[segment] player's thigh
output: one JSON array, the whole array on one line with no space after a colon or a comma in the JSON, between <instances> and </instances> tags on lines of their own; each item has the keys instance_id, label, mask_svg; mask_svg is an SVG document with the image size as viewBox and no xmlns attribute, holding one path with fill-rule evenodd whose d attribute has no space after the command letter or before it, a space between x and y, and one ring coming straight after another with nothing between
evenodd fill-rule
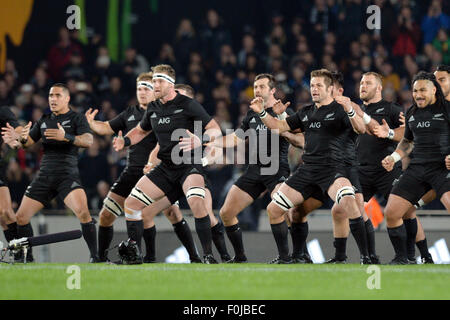
<instances>
[{"instance_id":1,"label":"player's thigh","mask_svg":"<svg viewBox=\"0 0 450 320\"><path fill-rule=\"evenodd\" d=\"M254 200L249 194L241 189L237 185L232 185L227 195L223 205L220 210L220 214L222 218L227 217L235 217L243 210L253 202Z\"/></svg>"},{"instance_id":2,"label":"player's thigh","mask_svg":"<svg viewBox=\"0 0 450 320\"><path fill-rule=\"evenodd\" d=\"M441 197L440 200L442 204L443 204L449 214L450 212L450 191L446 191Z\"/></svg>"},{"instance_id":3,"label":"player's thigh","mask_svg":"<svg viewBox=\"0 0 450 320\"><path fill-rule=\"evenodd\" d=\"M44 204L27 196L24 195L18 210L16 214L17 223L20 225L24 225L28 223L31 219L32 216L44 208Z\"/></svg>"},{"instance_id":4,"label":"player's thigh","mask_svg":"<svg viewBox=\"0 0 450 320\"><path fill-rule=\"evenodd\" d=\"M6 187L0 187L0 218L1 216L4 222L4 223L9 224L15 222L16 220L12 207L11 200L10 191L9 193L9 188L5 186Z\"/></svg>"},{"instance_id":5,"label":"player's thigh","mask_svg":"<svg viewBox=\"0 0 450 320\"><path fill-rule=\"evenodd\" d=\"M400 226L403 222L402 223L402 218L407 212L411 207L412 203L406 199L398 195L391 193L388 199L388 201L386 206L384 212L388 226L388 227L392 228Z\"/></svg>"},{"instance_id":6,"label":"player's thigh","mask_svg":"<svg viewBox=\"0 0 450 320\"><path fill-rule=\"evenodd\" d=\"M67 207L72 210L82 223L86 223L91 221L91 217L89 212L87 198L85 191L81 187L73 190L64 198L64 202Z\"/></svg>"},{"instance_id":7,"label":"player's thigh","mask_svg":"<svg viewBox=\"0 0 450 320\"><path fill-rule=\"evenodd\" d=\"M144 221L149 220L153 220L155 216L159 214L161 212L167 209L172 205L167 197L164 197L154 202L150 205L146 207L142 210L142 217Z\"/></svg>"},{"instance_id":8,"label":"player's thigh","mask_svg":"<svg viewBox=\"0 0 450 320\"><path fill-rule=\"evenodd\" d=\"M163 190L158 187L151 179L151 177L146 176L142 176L125 201L124 206L125 207L135 210L141 210L162 198L165 194Z\"/></svg>"}]
</instances>

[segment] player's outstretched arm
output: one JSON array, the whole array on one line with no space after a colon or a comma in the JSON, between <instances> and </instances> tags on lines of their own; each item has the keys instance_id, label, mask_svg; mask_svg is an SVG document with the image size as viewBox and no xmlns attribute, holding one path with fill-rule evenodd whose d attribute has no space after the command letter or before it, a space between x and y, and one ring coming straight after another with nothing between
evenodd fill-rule
<instances>
[{"instance_id":1,"label":"player's outstretched arm","mask_svg":"<svg viewBox=\"0 0 450 320\"><path fill-rule=\"evenodd\" d=\"M304 148L305 141L304 134L302 133L293 133L288 131L281 133L281 136L285 137L289 143L296 147L303 148Z\"/></svg>"},{"instance_id":2,"label":"player's outstretched arm","mask_svg":"<svg viewBox=\"0 0 450 320\"><path fill-rule=\"evenodd\" d=\"M339 96L335 98L336 102L340 104L344 109L348 115L350 120L350 122L355 132L359 134L362 134L366 132L366 128L362 117L360 117L357 113L356 108L360 108L356 104L351 101L350 98L343 96Z\"/></svg>"},{"instance_id":3,"label":"player's outstretched arm","mask_svg":"<svg viewBox=\"0 0 450 320\"><path fill-rule=\"evenodd\" d=\"M88 123L90 127L96 134L101 135L110 135L114 134L114 132L111 127L109 123L110 122L104 121L106 122L94 120L95 116L98 112L98 110L92 110L92 108L90 108L86 111L85 115Z\"/></svg>"},{"instance_id":4,"label":"player's outstretched arm","mask_svg":"<svg viewBox=\"0 0 450 320\"><path fill-rule=\"evenodd\" d=\"M373 134L379 138L386 138L398 142L402 139L404 135L405 128L404 126L396 128L397 129L390 129L389 125L388 124L385 120L386 119L382 119L382 125L377 125L373 130Z\"/></svg>"},{"instance_id":5,"label":"player's outstretched arm","mask_svg":"<svg viewBox=\"0 0 450 320\"><path fill-rule=\"evenodd\" d=\"M93 144L93 135L90 133L84 133L80 135L73 135L66 133L63 127L58 123L58 129L48 129L44 131L44 135L47 140L53 140L66 142L71 143L77 147L88 148Z\"/></svg>"},{"instance_id":6,"label":"player's outstretched arm","mask_svg":"<svg viewBox=\"0 0 450 320\"><path fill-rule=\"evenodd\" d=\"M145 175L146 174L149 172L161 162L161 160L157 157L160 147L158 142L157 144L154 149L153 149L149 155L148 162L144 167L143 171Z\"/></svg>"},{"instance_id":7,"label":"player's outstretched arm","mask_svg":"<svg viewBox=\"0 0 450 320\"><path fill-rule=\"evenodd\" d=\"M137 144L138 143L144 139L147 135L151 133L151 129L150 131L146 131L141 128L140 124L137 125L137 126L128 132L126 136L122 136L122 131L119 131L119 135L113 139L113 146L115 150L115 151L119 151L126 147Z\"/></svg>"}]
</instances>

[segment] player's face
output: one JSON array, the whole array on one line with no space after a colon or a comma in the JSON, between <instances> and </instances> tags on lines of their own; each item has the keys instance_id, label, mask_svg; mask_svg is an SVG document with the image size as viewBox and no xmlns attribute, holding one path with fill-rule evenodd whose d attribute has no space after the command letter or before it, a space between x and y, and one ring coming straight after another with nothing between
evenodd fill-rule
<instances>
[{"instance_id":1,"label":"player's face","mask_svg":"<svg viewBox=\"0 0 450 320\"><path fill-rule=\"evenodd\" d=\"M153 92L150 88L143 86L139 86L137 89L137 93L136 91L138 101L140 105L146 105L154 100L154 96Z\"/></svg>"},{"instance_id":2,"label":"player's face","mask_svg":"<svg viewBox=\"0 0 450 320\"><path fill-rule=\"evenodd\" d=\"M363 76L360 82L360 99L363 101L369 101L374 98L375 95L379 84L375 77L371 75L365 75L367 76Z\"/></svg>"},{"instance_id":3,"label":"player's face","mask_svg":"<svg viewBox=\"0 0 450 320\"><path fill-rule=\"evenodd\" d=\"M447 97L450 95L450 74L445 71L436 71L434 74L436 78L442 89L444 96Z\"/></svg>"},{"instance_id":4,"label":"player's face","mask_svg":"<svg viewBox=\"0 0 450 320\"><path fill-rule=\"evenodd\" d=\"M68 104L70 100L70 96L69 95L63 88L59 87L52 87L50 90L48 99L50 108L51 111L57 113L63 110L68 107Z\"/></svg>"},{"instance_id":5,"label":"player's face","mask_svg":"<svg viewBox=\"0 0 450 320\"><path fill-rule=\"evenodd\" d=\"M427 106L430 104L432 104L435 99L436 88L431 81L427 80L418 80L414 82L413 89L413 97L418 107L422 108Z\"/></svg>"},{"instance_id":6,"label":"player's face","mask_svg":"<svg viewBox=\"0 0 450 320\"><path fill-rule=\"evenodd\" d=\"M331 85L327 87L325 83L325 78L323 77L313 77L310 82L310 88L312 100L314 102L320 103L328 98L331 98L333 87L332 85Z\"/></svg>"},{"instance_id":7,"label":"player's face","mask_svg":"<svg viewBox=\"0 0 450 320\"><path fill-rule=\"evenodd\" d=\"M154 98L156 99L160 99L168 95L170 90L170 87L174 85L170 83L165 80L157 78L153 80L154 94Z\"/></svg>"},{"instance_id":8,"label":"player's face","mask_svg":"<svg viewBox=\"0 0 450 320\"><path fill-rule=\"evenodd\" d=\"M270 89L269 84L269 80L268 78L265 78L257 80L254 83L254 96L257 97L261 97L263 98L266 103L270 97L274 93L272 89Z\"/></svg>"}]
</instances>

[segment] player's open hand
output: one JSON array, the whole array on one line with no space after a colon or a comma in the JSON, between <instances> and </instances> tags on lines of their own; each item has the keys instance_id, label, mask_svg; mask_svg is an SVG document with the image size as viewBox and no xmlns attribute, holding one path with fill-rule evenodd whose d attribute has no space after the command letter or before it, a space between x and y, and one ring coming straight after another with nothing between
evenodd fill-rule
<instances>
[{"instance_id":1,"label":"player's open hand","mask_svg":"<svg viewBox=\"0 0 450 320\"><path fill-rule=\"evenodd\" d=\"M388 124L385 119L382 119L382 125L375 126L372 130L374 135L379 138L386 138L388 137L390 128Z\"/></svg>"},{"instance_id":2,"label":"player's open hand","mask_svg":"<svg viewBox=\"0 0 450 320\"><path fill-rule=\"evenodd\" d=\"M62 127L60 123L57 123L58 129L46 129L44 132L44 136L49 140L64 141L65 139L65 131L63 127Z\"/></svg>"},{"instance_id":3,"label":"player's open hand","mask_svg":"<svg viewBox=\"0 0 450 320\"><path fill-rule=\"evenodd\" d=\"M387 155L382 161L382 166L389 172L393 170L395 163L395 162L394 158L390 155Z\"/></svg>"},{"instance_id":4,"label":"player's open hand","mask_svg":"<svg viewBox=\"0 0 450 320\"><path fill-rule=\"evenodd\" d=\"M98 112L98 109L92 110L92 108L90 108L86 111L85 115L88 122L90 124L94 121L95 117Z\"/></svg>"},{"instance_id":5,"label":"player's open hand","mask_svg":"<svg viewBox=\"0 0 450 320\"><path fill-rule=\"evenodd\" d=\"M188 130L186 130L188 137L184 137L180 138L179 145L181 150L185 151L189 151L196 148L200 147L202 144L202 142L199 137L193 134Z\"/></svg>"},{"instance_id":6,"label":"player's open hand","mask_svg":"<svg viewBox=\"0 0 450 320\"><path fill-rule=\"evenodd\" d=\"M285 111L290 104L290 102L288 102L285 104L282 103L281 100L277 100L275 104L273 106L273 110L275 114L280 115Z\"/></svg>"},{"instance_id":7,"label":"player's open hand","mask_svg":"<svg viewBox=\"0 0 450 320\"><path fill-rule=\"evenodd\" d=\"M119 131L118 136L113 138L113 140L112 144L115 151L118 152L124 148L125 146L125 142L122 133L122 131Z\"/></svg>"},{"instance_id":8,"label":"player's open hand","mask_svg":"<svg viewBox=\"0 0 450 320\"><path fill-rule=\"evenodd\" d=\"M6 127L3 127L2 130L2 135L3 141L11 147L13 147L13 145L17 145L14 143L16 142L20 139L20 135L15 131L14 127L13 127L8 123L6 123Z\"/></svg>"},{"instance_id":9,"label":"player's open hand","mask_svg":"<svg viewBox=\"0 0 450 320\"><path fill-rule=\"evenodd\" d=\"M261 113L264 109L264 99L261 97L255 97L251 102L250 107L253 111L257 113Z\"/></svg>"}]
</instances>

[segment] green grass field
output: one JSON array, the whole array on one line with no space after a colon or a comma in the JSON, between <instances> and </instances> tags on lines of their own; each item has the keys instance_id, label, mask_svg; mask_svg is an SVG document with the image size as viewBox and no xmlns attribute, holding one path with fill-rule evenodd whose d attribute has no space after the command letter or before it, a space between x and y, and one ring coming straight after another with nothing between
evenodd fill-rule
<instances>
[{"instance_id":1,"label":"green grass field","mask_svg":"<svg viewBox=\"0 0 450 320\"><path fill-rule=\"evenodd\" d=\"M215 265L181 264L148 264L136 266L124 266L100 264L77 264L80 268L80 289L69 290L67 286L68 278L74 275L66 272L69 264L46 264L12 265L0 264L0 299L112 299L207 300L211 299L236 300L246 299L253 300L356 299L450 299L450 265L440 265L380 266L380 289L368 290L367 283L370 276L374 277L374 273L367 273L367 266L353 265L272 265L263 264Z\"/></svg>"}]
</instances>

